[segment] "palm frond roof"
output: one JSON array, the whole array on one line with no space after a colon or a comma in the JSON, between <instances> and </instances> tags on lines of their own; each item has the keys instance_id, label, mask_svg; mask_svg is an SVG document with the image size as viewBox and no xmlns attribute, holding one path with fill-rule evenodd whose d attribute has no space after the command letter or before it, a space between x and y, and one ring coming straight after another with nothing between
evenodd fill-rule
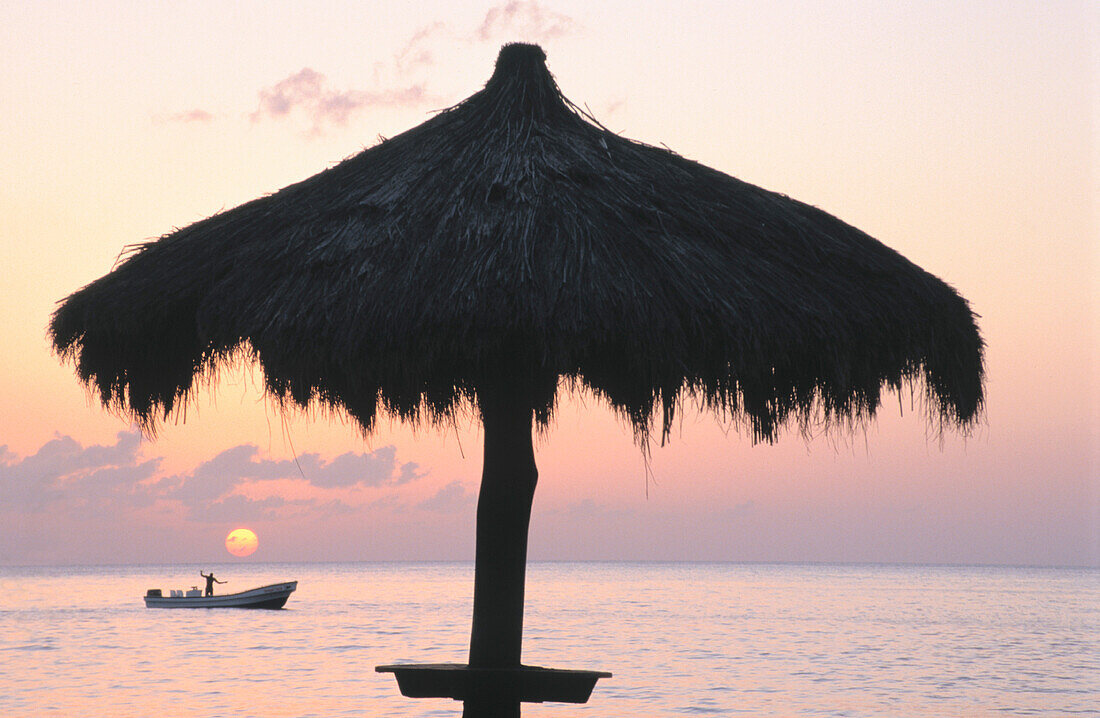
<instances>
[{"instance_id":1,"label":"palm frond roof","mask_svg":"<svg viewBox=\"0 0 1100 718\"><path fill-rule=\"evenodd\" d=\"M983 344L970 307L952 288L861 231L814 207L752 185L667 151L627 139L606 130L562 96L537 45L504 46L485 89L424 123L297 184L167 234L132 251L113 271L61 301L50 323L51 341L104 403L136 418L148 428L189 399L196 382L244 350L259 362L272 395L303 406L316 401L346 411L369 432L380 409L405 417L447 418L457 406L498 390L523 397L542 422L548 421L563 381L590 387L630 420L643 438L660 411L665 434L678 400L691 395L708 407L748 422L756 439L771 440L786 421L841 420L873 416L884 387L921 386L933 421L966 428L983 404Z\"/></svg>"}]
</instances>

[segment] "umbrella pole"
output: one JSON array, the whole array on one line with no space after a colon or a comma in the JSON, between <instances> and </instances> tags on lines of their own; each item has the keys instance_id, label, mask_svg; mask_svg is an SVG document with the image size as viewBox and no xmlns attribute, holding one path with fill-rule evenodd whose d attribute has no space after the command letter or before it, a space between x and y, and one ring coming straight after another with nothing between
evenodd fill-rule
<instances>
[{"instance_id":1,"label":"umbrella pole","mask_svg":"<svg viewBox=\"0 0 1100 718\"><path fill-rule=\"evenodd\" d=\"M519 718L521 701L586 703L598 679L612 676L608 672L521 666L521 656L526 558L529 522L537 478L532 439L533 411L516 397L518 393L482 391L478 395L485 435L484 465L477 512L476 555L473 620L468 664L406 664L375 666L377 672L394 673L403 696L417 698L449 697L464 702L463 718Z\"/></svg>"},{"instance_id":2,"label":"umbrella pole","mask_svg":"<svg viewBox=\"0 0 1100 718\"><path fill-rule=\"evenodd\" d=\"M477 512L474 602L469 661L469 667L480 669L519 668L521 655L526 559L529 523L537 476L532 438L532 409L504 393L480 397L484 434L484 462ZM466 700L463 715L467 718L519 717L518 687L501 685L494 695L471 696Z\"/></svg>"}]
</instances>

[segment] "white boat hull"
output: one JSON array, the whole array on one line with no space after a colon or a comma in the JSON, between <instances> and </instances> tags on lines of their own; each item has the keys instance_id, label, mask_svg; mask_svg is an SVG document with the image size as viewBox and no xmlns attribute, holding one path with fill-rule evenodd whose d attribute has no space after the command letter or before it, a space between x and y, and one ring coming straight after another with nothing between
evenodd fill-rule
<instances>
[{"instance_id":1,"label":"white boat hull","mask_svg":"<svg viewBox=\"0 0 1100 718\"><path fill-rule=\"evenodd\" d=\"M249 608L278 609L283 607L290 595L296 589L297 581L269 585L233 594L191 597L169 597L150 595L144 597L146 608Z\"/></svg>"}]
</instances>

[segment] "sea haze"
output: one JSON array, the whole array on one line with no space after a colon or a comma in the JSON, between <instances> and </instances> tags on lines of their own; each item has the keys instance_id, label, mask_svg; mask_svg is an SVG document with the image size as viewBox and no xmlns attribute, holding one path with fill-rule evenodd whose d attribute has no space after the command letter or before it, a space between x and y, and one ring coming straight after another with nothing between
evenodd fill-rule
<instances>
[{"instance_id":1,"label":"sea haze","mask_svg":"<svg viewBox=\"0 0 1100 718\"><path fill-rule=\"evenodd\" d=\"M783 716L1030 716L1100 715L1100 576L1096 569L659 563L534 563L528 570L524 663L610 671L586 705L527 704L523 715L594 717L714 715ZM459 716L462 705L448 700L402 698L391 675L374 673L374 665L405 662L465 662L474 572L470 563L363 563L309 564L237 563L214 565L0 568L0 716L268 716ZM141 597L147 589L201 587L200 568L230 582L216 588L226 593L284 580L300 581L283 611L145 609Z\"/></svg>"}]
</instances>

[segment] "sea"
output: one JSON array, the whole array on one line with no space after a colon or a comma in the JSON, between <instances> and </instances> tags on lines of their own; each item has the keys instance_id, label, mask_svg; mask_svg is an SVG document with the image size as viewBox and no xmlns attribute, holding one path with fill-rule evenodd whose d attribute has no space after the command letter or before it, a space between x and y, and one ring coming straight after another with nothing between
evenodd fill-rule
<instances>
[{"instance_id":1,"label":"sea","mask_svg":"<svg viewBox=\"0 0 1100 718\"><path fill-rule=\"evenodd\" d=\"M528 569L523 663L548 667L608 671L585 705L524 703L524 717L734 716L1100 716L1100 570L1067 568L701 563L534 563ZM269 717L460 716L462 704L446 699L406 699L399 694L393 675L374 672L379 664L466 662L474 574L472 563L235 563L231 564L68 567L0 567L0 716ZM147 589L202 587L199 570L214 571L226 592L295 579L299 586L283 610L146 610L142 598Z\"/></svg>"}]
</instances>

